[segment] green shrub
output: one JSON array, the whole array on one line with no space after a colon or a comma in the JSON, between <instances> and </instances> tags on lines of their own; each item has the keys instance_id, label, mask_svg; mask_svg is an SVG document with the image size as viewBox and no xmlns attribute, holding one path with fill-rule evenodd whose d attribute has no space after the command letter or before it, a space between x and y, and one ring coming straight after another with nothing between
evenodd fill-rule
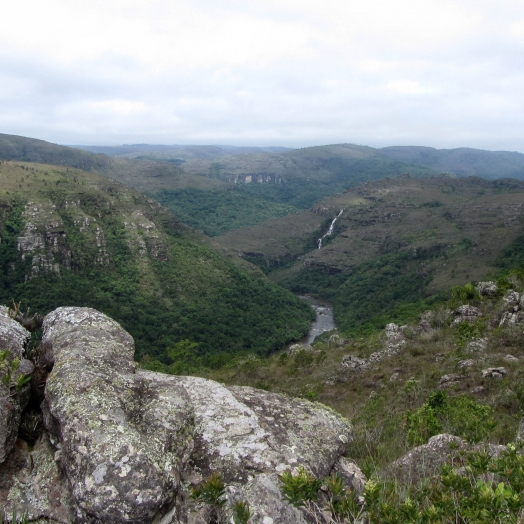
<instances>
[{"instance_id":1,"label":"green shrub","mask_svg":"<svg viewBox=\"0 0 524 524\"><path fill-rule=\"evenodd\" d=\"M495 426L493 415L493 409L489 406L481 404L463 395L449 398L444 392L440 391L431 395L423 405L415 411L406 413L405 422L406 440L411 447L423 444L431 437L444 431L460 437L470 442L479 442L488 436Z\"/></svg>"}]
</instances>

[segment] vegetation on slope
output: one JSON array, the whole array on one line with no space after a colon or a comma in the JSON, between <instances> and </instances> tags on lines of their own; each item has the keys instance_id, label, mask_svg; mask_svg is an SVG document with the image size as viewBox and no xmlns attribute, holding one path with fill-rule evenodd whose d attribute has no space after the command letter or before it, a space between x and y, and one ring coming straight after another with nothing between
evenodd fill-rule
<instances>
[{"instance_id":1,"label":"vegetation on slope","mask_svg":"<svg viewBox=\"0 0 524 524\"><path fill-rule=\"evenodd\" d=\"M494 296L480 296L471 284L448 290L447 298L422 316L423 324L414 316L402 330L405 341L399 352L376 358L369 357L387 349L390 343L384 332L344 339L335 332L327 333L316 341L312 347L298 346L267 358L239 358L220 370L194 369L193 373L230 384L253 386L322 402L349 418L354 428L354 438L348 454L372 481L365 490L375 490L375 500L367 500L367 510L374 511L370 522L458 522L519 522L523 505L524 462L516 447L510 447L499 456L484 447L488 444L510 444L516 439L519 422L524 418L524 337L521 323L499 325L504 312L512 308L502 299L511 291L524 292L524 268L500 271L495 279L499 289ZM413 466L416 473L413 478L396 475L394 462L431 437L443 433L452 434L478 446L469 453L456 444L449 447L451 466L432 472L414 459ZM294 497L299 506L314 509L303 496L311 481L310 500L321 504L327 500L314 486L313 478L292 479L290 474L282 479L284 498ZM479 308L479 315L475 321L454 322L456 308L463 303ZM354 504L341 509L337 522L351 522L362 506ZM489 368L504 368L497 379L484 371ZM343 364L360 359L367 365L353 367Z\"/></svg>"},{"instance_id":2,"label":"vegetation on slope","mask_svg":"<svg viewBox=\"0 0 524 524\"><path fill-rule=\"evenodd\" d=\"M223 355L249 351L264 355L303 335L307 330L313 314L309 307L290 293L270 283L262 274L248 273L204 245L201 238L156 203L107 179L76 170L36 164L18 164L4 162L0 164L0 265L1 269L0 302L21 301L42 314L58 306L77 305L97 308L120 322L135 337L138 359L148 356L168 362L167 349L188 338L194 345L194 353L211 365L220 364Z\"/></svg>"},{"instance_id":3,"label":"vegetation on slope","mask_svg":"<svg viewBox=\"0 0 524 524\"><path fill-rule=\"evenodd\" d=\"M258 198L238 187L232 187L227 189L211 191L194 188L190 188L173 191L164 190L153 195L156 200L175 213L182 222L190 226L203 231L207 235L213 237L234 229L252 226L280 216L284 216L299 211L295 207L262 198Z\"/></svg>"},{"instance_id":4,"label":"vegetation on slope","mask_svg":"<svg viewBox=\"0 0 524 524\"><path fill-rule=\"evenodd\" d=\"M242 230L230 232L217 238L220 244L260 267L272 280L297 293L307 293L333 302L336 321L341 331L348 335L368 333L384 327L389 320L401 322L439 300L441 293L465 280L480 279L488 272L497 270L499 263L520 264L522 256L518 248L521 244L524 186L522 182L507 180L489 182L476 178L455 179L447 177L415 178L404 176L363 185L320 202L310 210ZM322 249L317 248L316 240L327 231L330 223L342 208L344 213L337 219L333 234L324 240ZM506 248L510 251L504 257L497 261Z\"/></svg>"}]
</instances>

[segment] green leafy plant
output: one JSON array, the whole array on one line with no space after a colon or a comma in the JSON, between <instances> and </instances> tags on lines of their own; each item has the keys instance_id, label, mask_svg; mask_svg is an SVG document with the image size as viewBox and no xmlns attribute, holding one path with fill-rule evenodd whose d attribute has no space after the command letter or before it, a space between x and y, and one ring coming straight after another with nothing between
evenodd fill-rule
<instances>
[{"instance_id":1,"label":"green leafy plant","mask_svg":"<svg viewBox=\"0 0 524 524\"><path fill-rule=\"evenodd\" d=\"M298 508L309 502L314 502L318 500L318 492L322 486L322 482L309 473L301 466L295 476L288 470L278 477L282 483L281 489L284 495L284 498L289 501L292 505Z\"/></svg>"},{"instance_id":2,"label":"green leafy plant","mask_svg":"<svg viewBox=\"0 0 524 524\"><path fill-rule=\"evenodd\" d=\"M232 510L232 515L234 524L248 524L249 520L252 515L250 510L249 505L246 501L238 501L233 505Z\"/></svg>"},{"instance_id":3,"label":"green leafy plant","mask_svg":"<svg viewBox=\"0 0 524 524\"><path fill-rule=\"evenodd\" d=\"M192 490L192 498L196 501L212 505L218 508L222 508L226 504L225 493L225 485L219 472L215 472L206 480Z\"/></svg>"}]
</instances>

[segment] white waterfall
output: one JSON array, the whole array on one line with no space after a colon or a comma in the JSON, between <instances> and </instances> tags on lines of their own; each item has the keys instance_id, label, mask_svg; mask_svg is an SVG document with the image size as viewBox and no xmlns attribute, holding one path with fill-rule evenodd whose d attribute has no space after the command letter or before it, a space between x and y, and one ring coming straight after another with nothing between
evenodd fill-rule
<instances>
[{"instance_id":1,"label":"white waterfall","mask_svg":"<svg viewBox=\"0 0 524 524\"><path fill-rule=\"evenodd\" d=\"M344 209L341 209L337 216L333 219L328 230L322 237L317 240L317 245L319 250L320 249L322 248L322 242L325 237L331 235L333 232L335 223L342 213Z\"/></svg>"}]
</instances>

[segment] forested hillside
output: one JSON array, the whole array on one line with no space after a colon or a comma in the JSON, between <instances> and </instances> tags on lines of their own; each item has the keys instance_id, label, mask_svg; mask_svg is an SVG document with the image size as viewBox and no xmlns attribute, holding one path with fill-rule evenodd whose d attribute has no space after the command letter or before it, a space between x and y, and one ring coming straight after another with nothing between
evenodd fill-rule
<instances>
[{"instance_id":1,"label":"forested hillside","mask_svg":"<svg viewBox=\"0 0 524 524\"><path fill-rule=\"evenodd\" d=\"M383 327L388 321L401 321L438 298L439 293L454 285L483 278L488 272L497 270L500 258L507 248L517 258L519 238L523 231L524 201L524 182L506 179L491 182L477 178L452 178L448 177L418 178L402 176L395 179L387 179L363 185L322 201L308 211L275 220L250 228L231 232L218 238L220 243L240 256L258 265L276 282L298 293L308 293L333 301L337 324L342 332L354 333ZM333 234L324 238L322 248L318 249L318 241L341 210L342 214L335 223Z\"/></svg>"},{"instance_id":2,"label":"forested hillside","mask_svg":"<svg viewBox=\"0 0 524 524\"><path fill-rule=\"evenodd\" d=\"M118 320L135 337L138 360L147 355L168 362L167 350L182 340L192 342L194 353L212 365L222 362L230 354L241 352L268 353L301 336L308 328L312 313L307 305L287 291L272 284L260 272L241 269L206 245L206 238L182 224L156 202L107 178L71 168L31 163L4 162L0 163L0 302L7 305L13 301L36 312L45 313L58 306L79 305L97 308Z\"/></svg>"}]
</instances>

